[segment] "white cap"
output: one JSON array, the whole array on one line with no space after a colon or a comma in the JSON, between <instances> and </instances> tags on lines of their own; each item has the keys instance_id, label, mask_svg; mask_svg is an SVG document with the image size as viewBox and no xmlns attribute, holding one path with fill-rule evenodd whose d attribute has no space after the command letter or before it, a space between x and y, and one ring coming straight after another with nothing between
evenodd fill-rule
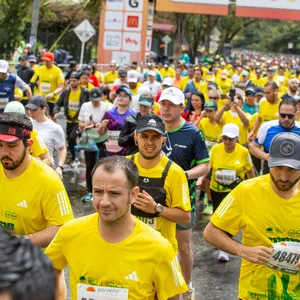
<instances>
[{"instance_id":1,"label":"white cap","mask_svg":"<svg viewBox=\"0 0 300 300\"><path fill-rule=\"evenodd\" d=\"M163 87L165 85L170 87L173 86L173 81L174 83L173 78L169 77L167 77L165 78L164 79L162 83Z\"/></svg>"},{"instance_id":2,"label":"white cap","mask_svg":"<svg viewBox=\"0 0 300 300\"><path fill-rule=\"evenodd\" d=\"M144 84L143 84L138 88L137 92L137 95L140 95L145 93L150 92L150 87Z\"/></svg>"},{"instance_id":3,"label":"white cap","mask_svg":"<svg viewBox=\"0 0 300 300\"><path fill-rule=\"evenodd\" d=\"M299 78L291 78L288 83L289 84L293 82L296 82L298 85L300 83L298 79Z\"/></svg>"},{"instance_id":4,"label":"white cap","mask_svg":"<svg viewBox=\"0 0 300 300\"><path fill-rule=\"evenodd\" d=\"M249 72L247 70L243 70L242 75L243 76L249 76Z\"/></svg>"},{"instance_id":5,"label":"white cap","mask_svg":"<svg viewBox=\"0 0 300 300\"><path fill-rule=\"evenodd\" d=\"M27 43L25 47L26 48L32 48L32 45L29 43Z\"/></svg>"},{"instance_id":6,"label":"white cap","mask_svg":"<svg viewBox=\"0 0 300 300\"><path fill-rule=\"evenodd\" d=\"M220 135L225 136L226 136L230 138L234 138L239 136L239 128L236 124L232 123L230 123L225 125L224 125L222 130L222 134Z\"/></svg>"},{"instance_id":7,"label":"white cap","mask_svg":"<svg viewBox=\"0 0 300 300\"><path fill-rule=\"evenodd\" d=\"M184 104L185 97L182 91L179 89L175 87L171 87L164 89L161 94L160 98L158 102L160 102L164 100L168 100L172 102L173 104L177 105Z\"/></svg>"},{"instance_id":8,"label":"white cap","mask_svg":"<svg viewBox=\"0 0 300 300\"><path fill-rule=\"evenodd\" d=\"M17 101L12 101L8 103L5 107L4 112L7 113L13 112L15 113L19 113L25 115L26 112L25 109L24 105L21 102Z\"/></svg>"},{"instance_id":9,"label":"white cap","mask_svg":"<svg viewBox=\"0 0 300 300\"><path fill-rule=\"evenodd\" d=\"M0 60L0 73L7 73L9 68L9 66L8 62L4 60Z\"/></svg>"},{"instance_id":10,"label":"white cap","mask_svg":"<svg viewBox=\"0 0 300 300\"><path fill-rule=\"evenodd\" d=\"M132 82L133 83L137 83L138 79L139 78L133 77L129 77L127 80L128 83Z\"/></svg>"},{"instance_id":11,"label":"white cap","mask_svg":"<svg viewBox=\"0 0 300 300\"><path fill-rule=\"evenodd\" d=\"M156 72L152 70L148 72L148 76L156 76Z\"/></svg>"}]
</instances>

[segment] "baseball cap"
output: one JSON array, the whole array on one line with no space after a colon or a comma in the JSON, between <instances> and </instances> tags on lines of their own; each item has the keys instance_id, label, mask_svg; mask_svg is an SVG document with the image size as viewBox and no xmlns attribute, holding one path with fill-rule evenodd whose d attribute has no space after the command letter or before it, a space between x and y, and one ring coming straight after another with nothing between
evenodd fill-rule
<instances>
[{"instance_id":1,"label":"baseball cap","mask_svg":"<svg viewBox=\"0 0 300 300\"><path fill-rule=\"evenodd\" d=\"M214 82L209 82L208 87L208 89L217 90L218 90L218 85Z\"/></svg>"},{"instance_id":2,"label":"baseball cap","mask_svg":"<svg viewBox=\"0 0 300 300\"><path fill-rule=\"evenodd\" d=\"M164 79L162 83L162 86L166 86L170 87L173 86L173 79L171 77L168 77L164 78Z\"/></svg>"},{"instance_id":3,"label":"baseball cap","mask_svg":"<svg viewBox=\"0 0 300 300\"><path fill-rule=\"evenodd\" d=\"M209 82L215 82L215 76L212 72L208 72L210 73L207 73L206 77L206 81Z\"/></svg>"},{"instance_id":4,"label":"baseball cap","mask_svg":"<svg viewBox=\"0 0 300 300\"><path fill-rule=\"evenodd\" d=\"M37 60L36 56L32 55L31 54L28 58L29 62L34 62L35 64Z\"/></svg>"},{"instance_id":5,"label":"baseball cap","mask_svg":"<svg viewBox=\"0 0 300 300\"><path fill-rule=\"evenodd\" d=\"M227 71L225 70L224 70L220 72L220 78L222 79L226 79L228 76L229 75Z\"/></svg>"},{"instance_id":6,"label":"baseball cap","mask_svg":"<svg viewBox=\"0 0 300 300\"><path fill-rule=\"evenodd\" d=\"M26 48L32 48L32 45L29 43L27 43L25 47Z\"/></svg>"},{"instance_id":7,"label":"baseball cap","mask_svg":"<svg viewBox=\"0 0 300 300\"><path fill-rule=\"evenodd\" d=\"M148 76L156 76L156 72L152 70L148 72Z\"/></svg>"},{"instance_id":8,"label":"baseball cap","mask_svg":"<svg viewBox=\"0 0 300 300\"><path fill-rule=\"evenodd\" d=\"M162 119L157 115L149 115L145 116L142 116L137 119L137 125L136 132L138 133L143 132L149 130L153 130L161 134L162 135L164 135L165 131L165 125Z\"/></svg>"},{"instance_id":9,"label":"baseball cap","mask_svg":"<svg viewBox=\"0 0 300 300\"><path fill-rule=\"evenodd\" d=\"M133 77L129 77L127 80L128 84L130 82L134 83L137 83L138 79L139 78Z\"/></svg>"},{"instance_id":10,"label":"baseball cap","mask_svg":"<svg viewBox=\"0 0 300 300\"><path fill-rule=\"evenodd\" d=\"M28 56L26 55L22 55L19 57L19 62L21 60L25 60L23 61L28 60Z\"/></svg>"},{"instance_id":11,"label":"baseball cap","mask_svg":"<svg viewBox=\"0 0 300 300\"><path fill-rule=\"evenodd\" d=\"M274 68L270 67L268 69L267 67L267 72L274 72Z\"/></svg>"},{"instance_id":12,"label":"baseball cap","mask_svg":"<svg viewBox=\"0 0 300 300\"><path fill-rule=\"evenodd\" d=\"M127 72L123 69L119 69L118 71L118 75L122 77L126 77L127 76Z\"/></svg>"},{"instance_id":13,"label":"baseball cap","mask_svg":"<svg viewBox=\"0 0 300 300\"><path fill-rule=\"evenodd\" d=\"M234 138L239 136L239 128L236 124L232 123L229 123L223 126L221 137L222 136L226 136L230 138Z\"/></svg>"},{"instance_id":14,"label":"baseball cap","mask_svg":"<svg viewBox=\"0 0 300 300\"><path fill-rule=\"evenodd\" d=\"M24 105L21 102L17 101L12 101L10 102L5 106L4 113L12 113L12 112L21 114L25 114L26 113Z\"/></svg>"},{"instance_id":15,"label":"baseball cap","mask_svg":"<svg viewBox=\"0 0 300 300\"><path fill-rule=\"evenodd\" d=\"M40 107L48 107L47 101L46 100L43 96L39 95L35 95L37 96L33 96L30 101L25 107L27 108L25 109L35 110L39 108Z\"/></svg>"},{"instance_id":16,"label":"baseball cap","mask_svg":"<svg viewBox=\"0 0 300 300\"><path fill-rule=\"evenodd\" d=\"M45 52L42 58L42 60L49 61L54 61L54 54L51 52Z\"/></svg>"},{"instance_id":17,"label":"baseball cap","mask_svg":"<svg viewBox=\"0 0 300 300\"><path fill-rule=\"evenodd\" d=\"M32 124L29 118L29 117L24 114L20 115L19 113L8 112L10 113L5 113L1 114L0 119L0 140L6 142L12 142L16 141L20 139L29 139L30 137L30 132L32 129ZM15 114L15 118L18 119L18 124L14 123L7 123L8 115L10 119L10 117Z\"/></svg>"},{"instance_id":18,"label":"baseball cap","mask_svg":"<svg viewBox=\"0 0 300 300\"><path fill-rule=\"evenodd\" d=\"M245 70L243 70L242 75L243 76L249 76L249 72Z\"/></svg>"},{"instance_id":19,"label":"baseball cap","mask_svg":"<svg viewBox=\"0 0 300 300\"><path fill-rule=\"evenodd\" d=\"M140 96L138 100L138 104L141 105L148 106L152 106L154 102L154 98L153 98L152 94L148 93L145 93L141 95Z\"/></svg>"},{"instance_id":20,"label":"baseball cap","mask_svg":"<svg viewBox=\"0 0 300 300\"><path fill-rule=\"evenodd\" d=\"M179 89L175 87L170 87L165 89L164 89L161 94L160 98L158 102L160 102L164 100L168 100L172 102L173 104L178 105L183 105L184 103L185 97L182 91Z\"/></svg>"},{"instance_id":21,"label":"baseball cap","mask_svg":"<svg viewBox=\"0 0 300 300\"><path fill-rule=\"evenodd\" d=\"M204 106L204 110L217 110L217 105L212 101L207 101L209 102L205 102Z\"/></svg>"},{"instance_id":22,"label":"baseball cap","mask_svg":"<svg viewBox=\"0 0 300 300\"><path fill-rule=\"evenodd\" d=\"M81 75L81 73L79 72L73 72L70 74L70 78L74 78L79 80Z\"/></svg>"},{"instance_id":23,"label":"baseball cap","mask_svg":"<svg viewBox=\"0 0 300 300\"><path fill-rule=\"evenodd\" d=\"M264 89L261 87L256 87L256 90L255 95L265 96L264 95Z\"/></svg>"},{"instance_id":24,"label":"baseball cap","mask_svg":"<svg viewBox=\"0 0 300 300\"><path fill-rule=\"evenodd\" d=\"M298 78L291 78L288 82L288 84L291 84L292 82L296 82L298 85L300 82Z\"/></svg>"},{"instance_id":25,"label":"baseball cap","mask_svg":"<svg viewBox=\"0 0 300 300\"><path fill-rule=\"evenodd\" d=\"M284 166L292 168L296 170L300 170L300 136L293 133L288 132L284 132L276 135L271 142L270 149L269 153L270 157L268 161L268 165L270 168L275 167Z\"/></svg>"},{"instance_id":26,"label":"baseball cap","mask_svg":"<svg viewBox=\"0 0 300 300\"><path fill-rule=\"evenodd\" d=\"M90 90L89 95L89 100L96 101L100 101L102 96L102 91L98 88L94 88Z\"/></svg>"},{"instance_id":27,"label":"baseball cap","mask_svg":"<svg viewBox=\"0 0 300 300\"><path fill-rule=\"evenodd\" d=\"M9 68L9 65L7 61L5 60L0 60L0 73L7 73Z\"/></svg>"},{"instance_id":28,"label":"baseball cap","mask_svg":"<svg viewBox=\"0 0 300 300\"><path fill-rule=\"evenodd\" d=\"M117 95L118 94L122 91L123 91L129 95L131 99L132 97L132 93L129 87L125 85L120 85L116 91Z\"/></svg>"},{"instance_id":29,"label":"baseball cap","mask_svg":"<svg viewBox=\"0 0 300 300\"><path fill-rule=\"evenodd\" d=\"M246 88L245 92L246 96L254 96L255 94L255 88L252 86L250 86Z\"/></svg>"}]
</instances>

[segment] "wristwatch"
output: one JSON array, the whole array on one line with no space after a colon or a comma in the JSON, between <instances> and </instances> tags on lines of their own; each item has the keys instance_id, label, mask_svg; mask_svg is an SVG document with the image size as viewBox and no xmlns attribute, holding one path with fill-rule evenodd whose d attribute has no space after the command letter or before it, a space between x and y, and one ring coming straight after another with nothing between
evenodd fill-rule
<instances>
[{"instance_id":1,"label":"wristwatch","mask_svg":"<svg viewBox=\"0 0 300 300\"><path fill-rule=\"evenodd\" d=\"M155 208L156 213L158 216L161 212L162 214L163 208L163 206L159 203L158 203Z\"/></svg>"}]
</instances>

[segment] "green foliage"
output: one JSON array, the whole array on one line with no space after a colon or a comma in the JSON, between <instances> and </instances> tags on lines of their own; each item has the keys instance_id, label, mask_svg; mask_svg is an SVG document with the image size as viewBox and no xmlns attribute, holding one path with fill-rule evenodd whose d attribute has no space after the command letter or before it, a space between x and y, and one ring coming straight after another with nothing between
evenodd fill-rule
<instances>
[{"instance_id":1,"label":"green foliage","mask_svg":"<svg viewBox=\"0 0 300 300\"><path fill-rule=\"evenodd\" d=\"M0 12L1 10L0 19L0 34L1 46L0 53L6 52L6 53L15 51L13 50L23 38L22 33L27 23L29 23L31 19L31 15L28 15L29 8L32 4L32 0L23 0L19 1L11 0L0 0Z\"/></svg>"}]
</instances>

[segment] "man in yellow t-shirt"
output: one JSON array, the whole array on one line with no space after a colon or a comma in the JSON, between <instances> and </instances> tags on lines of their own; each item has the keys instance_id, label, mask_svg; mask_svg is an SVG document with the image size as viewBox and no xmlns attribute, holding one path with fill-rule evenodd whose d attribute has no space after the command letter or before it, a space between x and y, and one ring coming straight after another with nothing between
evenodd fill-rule
<instances>
[{"instance_id":1,"label":"man in yellow t-shirt","mask_svg":"<svg viewBox=\"0 0 300 300\"><path fill-rule=\"evenodd\" d=\"M43 96L46 98L49 108L49 114L53 117L53 112L54 106L59 97L59 93L60 94L64 88L64 75L61 69L53 64L54 58L54 54L51 52L45 52L42 58L44 65L37 68L33 76L29 82L34 83L38 80L38 94Z\"/></svg>"},{"instance_id":2,"label":"man in yellow t-shirt","mask_svg":"<svg viewBox=\"0 0 300 300\"><path fill-rule=\"evenodd\" d=\"M251 299L299 299L300 295L299 284L299 270L295 265L296 261L291 257L297 257L299 252L293 255L293 249L287 242L292 241L298 246L300 242L299 236L300 198L299 182L300 176L300 137L292 133L281 133L274 138L271 145L269 162L270 173L244 182L232 191L223 201L212 217L204 232L204 237L209 243L222 250L243 258L240 271L239 290L238 298L242 300ZM242 243L230 238L236 235L242 230ZM267 264L272 256L274 261L279 261L279 266ZM280 267L280 263L285 263L285 268Z\"/></svg>"},{"instance_id":3,"label":"man in yellow t-shirt","mask_svg":"<svg viewBox=\"0 0 300 300\"><path fill-rule=\"evenodd\" d=\"M109 71L105 73L104 78L104 84L109 86L107 87L111 88L112 87L115 81L118 77L117 65L116 61L111 61L110 65L110 69Z\"/></svg>"},{"instance_id":4,"label":"man in yellow t-shirt","mask_svg":"<svg viewBox=\"0 0 300 300\"><path fill-rule=\"evenodd\" d=\"M25 236L34 244L44 247L48 246L60 227L67 221L73 219L73 215L68 196L62 183L55 171L45 164L33 158L30 154L30 148L32 144L30 137L32 129L32 125L30 119L25 115L17 113L4 113L0 115L0 173L0 205L1 209L0 220L0 224L9 232L16 235Z\"/></svg>"},{"instance_id":5,"label":"man in yellow t-shirt","mask_svg":"<svg viewBox=\"0 0 300 300\"><path fill-rule=\"evenodd\" d=\"M131 206L136 202L139 194L138 179L138 169L132 161L120 156L110 156L100 160L95 167L92 177L94 206L97 213L77 219L63 226L51 244L46 251L60 277L64 268L70 266L70 277L71 299L109 299L113 294L118 299L140 300L153 299L156 293L158 299L179 299L179 295L187 290L175 252L170 243L157 232L133 216L130 211ZM59 297L66 293L61 284L61 289L58 293Z\"/></svg>"},{"instance_id":6,"label":"man in yellow t-shirt","mask_svg":"<svg viewBox=\"0 0 300 300\"><path fill-rule=\"evenodd\" d=\"M134 138L140 152L132 156L127 156L127 158L133 160L139 169L139 184L140 192L136 201L131 210L132 214L136 216L142 221L158 231L171 243L177 253L176 227L176 223L190 224L190 212L191 208L190 204L188 184L186 176L183 170L176 164L169 159L161 152L162 146L166 140L164 136L165 130L165 126L161 118L156 115L143 116L137 119L137 126Z\"/></svg>"},{"instance_id":7,"label":"man in yellow t-shirt","mask_svg":"<svg viewBox=\"0 0 300 300\"><path fill-rule=\"evenodd\" d=\"M69 148L70 153L71 151L71 166L76 166L75 157L75 151L76 139L78 135L78 118L80 109L82 104L89 101L89 91L86 89L80 86L80 72L74 72L70 74L70 78L69 80L70 86L61 93L59 99L55 105L53 112L54 112L53 119L57 120L60 109L64 106L64 112L67 120L67 128L66 126L67 137Z\"/></svg>"},{"instance_id":8,"label":"man in yellow t-shirt","mask_svg":"<svg viewBox=\"0 0 300 300\"><path fill-rule=\"evenodd\" d=\"M161 75L163 79L166 77L176 78L175 77L175 70L166 63L165 65L164 63L164 67L159 70Z\"/></svg>"},{"instance_id":9,"label":"man in yellow t-shirt","mask_svg":"<svg viewBox=\"0 0 300 300\"><path fill-rule=\"evenodd\" d=\"M233 82L231 78L229 78L229 74L227 70L222 70L224 71L220 72L219 78L217 78L216 82L220 88L221 94L225 94L226 95L228 94L230 89L234 87Z\"/></svg>"}]
</instances>

